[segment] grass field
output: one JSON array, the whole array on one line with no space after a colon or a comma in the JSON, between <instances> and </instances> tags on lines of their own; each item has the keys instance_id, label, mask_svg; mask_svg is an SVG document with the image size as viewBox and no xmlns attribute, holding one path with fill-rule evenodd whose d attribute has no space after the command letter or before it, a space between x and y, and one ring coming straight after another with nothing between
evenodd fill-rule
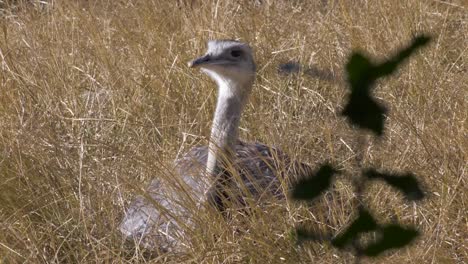
<instances>
[{"instance_id":1,"label":"grass field","mask_svg":"<svg viewBox=\"0 0 468 264\"><path fill-rule=\"evenodd\" d=\"M259 210L245 225L246 232L237 236L228 223L200 211L200 219L211 219L203 230L194 230L187 239L187 254L168 254L146 261L140 251L126 249L117 227L128 203L154 177L166 177L173 159L193 146L207 143L216 93L215 84L202 74L187 67L187 62L203 53L208 39L239 39L249 43L255 50L258 72L253 94L241 122L241 138L280 147L286 153L315 167L327 160L352 172L357 171L355 156L359 151L352 131L339 114L348 91L343 82L343 66L353 49L364 50L374 58L387 59L396 48L405 46L416 33L429 33L434 39L393 76L380 81L375 94L390 108L384 140L371 140L364 152L364 164L384 170L415 173L424 185L428 197L420 203L406 203L400 194L382 184L376 184L367 190L366 200L381 223L396 221L418 227L423 233L412 246L363 263L468 263L468 189L467 185L468 137L468 76L467 72L468 6L465 1L333 1L275 1L265 0L199 1L195 0L99 1L71 0L38 2L32 1L0 1L0 263L124 263L128 262L211 263L353 263L352 254L340 252L325 244L307 243L297 247L289 232L303 222L316 229L341 230L350 220L355 199L349 180L338 179L334 200L309 212L303 205L287 201L265 211ZM304 72L286 76L278 73L278 64L295 60L305 67L327 72L328 80Z\"/></svg>"}]
</instances>

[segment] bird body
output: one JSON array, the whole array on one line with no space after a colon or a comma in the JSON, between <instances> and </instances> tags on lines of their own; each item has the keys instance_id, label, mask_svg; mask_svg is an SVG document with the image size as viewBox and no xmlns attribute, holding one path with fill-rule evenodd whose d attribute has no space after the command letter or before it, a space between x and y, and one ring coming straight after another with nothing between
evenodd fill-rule
<instances>
[{"instance_id":1,"label":"bird body","mask_svg":"<svg viewBox=\"0 0 468 264\"><path fill-rule=\"evenodd\" d=\"M252 90L256 68L251 49L247 44L236 41L224 40L217 40L208 42L208 50L205 55L190 62L189 67L199 67L218 84L218 98L212 126L209 145L193 148L181 158L175 161L175 170L182 189L175 190L158 179L154 179L150 184L145 195L137 197L130 206L120 226L120 231L128 238L133 239L147 248L169 251L181 250L184 225L192 225L193 214L184 206L185 202L193 202L198 209L209 203L222 212L225 208L225 200L232 199L225 189L235 190L234 200L247 205L245 199L250 198L259 201L263 196L284 198L283 178L295 174L304 174L308 167L303 164L291 162L287 156L277 149L258 143L246 143L238 139L238 129L242 111ZM185 223L176 222L176 219L186 219Z\"/></svg>"}]
</instances>

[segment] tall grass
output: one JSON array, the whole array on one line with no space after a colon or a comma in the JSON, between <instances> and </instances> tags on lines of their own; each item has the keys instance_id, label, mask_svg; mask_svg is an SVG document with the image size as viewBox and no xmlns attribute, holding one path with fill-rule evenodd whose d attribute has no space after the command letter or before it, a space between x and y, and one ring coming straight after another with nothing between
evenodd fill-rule
<instances>
[{"instance_id":1,"label":"tall grass","mask_svg":"<svg viewBox=\"0 0 468 264\"><path fill-rule=\"evenodd\" d=\"M381 219L397 218L404 223L416 224L424 234L413 246L377 259L380 263L462 263L467 261L467 180L468 140L466 122L468 115L467 39L468 25L466 18L467 5L462 1L218 1L181 0L177 1L63 1L38 1L1 1L0 10L0 261L7 263L51 263L130 262L145 261L142 252L126 248L117 228L126 207L136 193L141 193L151 178L167 176L173 159L193 146L207 143L216 93L213 83L201 74L186 67L186 62L203 53L208 38L239 38L254 46L258 69L257 82L241 123L241 138L277 146L290 155L312 165L329 160L353 172L356 143L339 114L347 92L343 84L343 65L352 49L366 50L374 57L386 58L394 47L402 46L417 32L427 32L435 39L422 54L414 57L398 74L379 83L377 94L391 108L384 142L370 142L363 161L379 167L411 171L419 176L429 193L428 199L420 204L408 204L383 184L368 190L368 203ZM198 217L209 221L205 228L193 231L187 239L189 249L186 254L161 255L153 262L224 263L350 263L352 258L327 246L312 244L297 246L289 234L296 224L306 222L313 228L341 229L349 220L349 211L355 201L348 183L337 181L335 198L309 212L304 206L285 202L258 213L244 224L245 231L240 234L227 222L201 211ZM278 64L291 60L328 71L335 81L322 80L306 74L280 75L277 70Z\"/></svg>"}]
</instances>

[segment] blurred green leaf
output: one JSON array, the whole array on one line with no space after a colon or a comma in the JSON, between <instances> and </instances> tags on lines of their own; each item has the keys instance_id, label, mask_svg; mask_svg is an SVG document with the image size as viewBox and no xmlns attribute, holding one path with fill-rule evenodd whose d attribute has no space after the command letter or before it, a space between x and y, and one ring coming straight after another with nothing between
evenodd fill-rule
<instances>
[{"instance_id":1,"label":"blurred green leaf","mask_svg":"<svg viewBox=\"0 0 468 264\"><path fill-rule=\"evenodd\" d=\"M422 35L415 38L410 46L400 51L393 57L383 63L374 65L371 61L362 54L357 52L353 53L346 65L346 69L351 90L351 94L349 100L345 106L342 115L348 117L351 123L363 129L367 129L379 136L383 135L384 125L384 117L388 110L376 101L371 95L371 91L377 79L391 74L395 72L399 65L419 48L429 43L430 37Z\"/></svg>"},{"instance_id":2,"label":"blurred green leaf","mask_svg":"<svg viewBox=\"0 0 468 264\"><path fill-rule=\"evenodd\" d=\"M413 241L417 237L419 233L416 229L410 228L405 228L398 225L389 225L381 228L381 238L376 242L365 247L362 253L367 256L373 257L378 255L382 253L387 250L392 249L404 247Z\"/></svg>"},{"instance_id":3,"label":"blurred green leaf","mask_svg":"<svg viewBox=\"0 0 468 264\"><path fill-rule=\"evenodd\" d=\"M375 70L375 79L385 76L393 74L399 65L407 58L413 54L417 49L426 45L430 41L430 37L423 35L417 37L413 39L412 44L408 47L398 52L394 57L383 63L379 65L376 65Z\"/></svg>"},{"instance_id":4,"label":"blurred green leaf","mask_svg":"<svg viewBox=\"0 0 468 264\"><path fill-rule=\"evenodd\" d=\"M424 193L420 187L420 186L415 175L411 173L401 174L380 173L373 169L369 169L363 173L367 178L372 179L379 179L383 180L390 185L404 193L405 197L409 200L415 201L416 200L420 200L424 198Z\"/></svg>"},{"instance_id":5,"label":"blurred green leaf","mask_svg":"<svg viewBox=\"0 0 468 264\"><path fill-rule=\"evenodd\" d=\"M333 176L337 172L330 164L326 164L321 166L319 170L315 173L306 178L300 179L293 187L292 194L292 198L298 200L312 200L318 196L323 192L330 186Z\"/></svg>"},{"instance_id":6,"label":"blurred green leaf","mask_svg":"<svg viewBox=\"0 0 468 264\"><path fill-rule=\"evenodd\" d=\"M361 128L368 129L379 135L379 136L383 134L385 117L387 110L385 107L374 100L367 91L366 93L359 91L361 92L355 92L351 94L350 99L348 103L343 110L342 114L348 117L352 121L350 122L354 124Z\"/></svg>"},{"instance_id":7,"label":"blurred green leaf","mask_svg":"<svg viewBox=\"0 0 468 264\"><path fill-rule=\"evenodd\" d=\"M350 83L352 92L367 92L371 87L371 85L375 78L372 76L374 67L370 61L363 55L358 52L354 52L351 56L349 61L346 65L346 70L348 74L348 80Z\"/></svg>"},{"instance_id":8,"label":"blurred green leaf","mask_svg":"<svg viewBox=\"0 0 468 264\"><path fill-rule=\"evenodd\" d=\"M332 245L337 248L341 249L345 247L354 240L358 238L359 234L372 231L377 229L378 227L377 223L368 211L362 208L360 208L358 216L348 228L343 232L332 239Z\"/></svg>"}]
</instances>

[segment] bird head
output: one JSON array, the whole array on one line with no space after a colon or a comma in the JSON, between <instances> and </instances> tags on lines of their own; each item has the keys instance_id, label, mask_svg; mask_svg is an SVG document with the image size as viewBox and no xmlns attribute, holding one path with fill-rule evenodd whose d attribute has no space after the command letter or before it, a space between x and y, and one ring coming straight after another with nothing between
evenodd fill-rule
<instances>
[{"instance_id":1,"label":"bird head","mask_svg":"<svg viewBox=\"0 0 468 264\"><path fill-rule=\"evenodd\" d=\"M231 40L212 40L208 42L208 49L205 55L193 60L188 63L189 67L194 68L200 68L219 84L227 82L244 84L253 82L255 75L256 68L251 49L248 44Z\"/></svg>"}]
</instances>

